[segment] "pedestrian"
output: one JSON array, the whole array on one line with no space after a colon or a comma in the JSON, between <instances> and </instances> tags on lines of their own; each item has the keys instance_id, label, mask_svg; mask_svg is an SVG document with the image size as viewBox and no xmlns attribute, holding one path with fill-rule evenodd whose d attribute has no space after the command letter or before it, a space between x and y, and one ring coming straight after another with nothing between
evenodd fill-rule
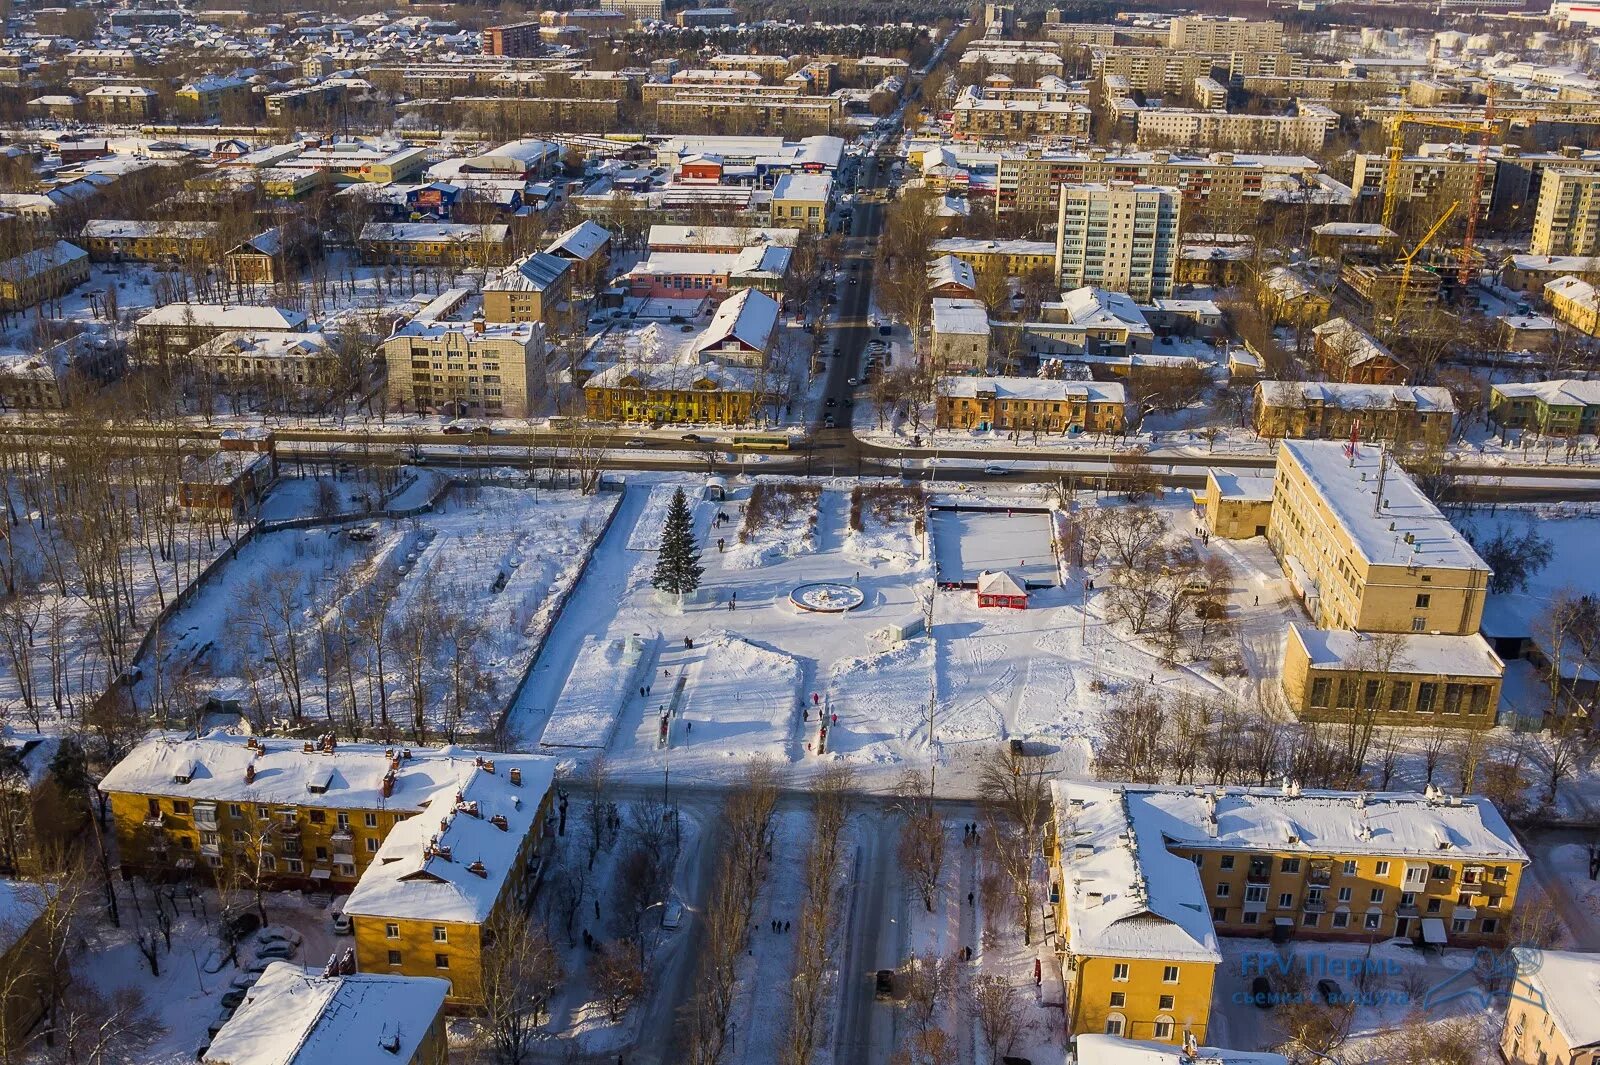
<instances>
[{"instance_id":1,"label":"pedestrian","mask_svg":"<svg viewBox=\"0 0 1600 1065\"><path fill-rule=\"evenodd\" d=\"M692 720L690 720L685 722L685 729L686 733L692 732Z\"/></svg>"},{"instance_id":2,"label":"pedestrian","mask_svg":"<svg viewBox=\"0 0 1600 1065\"><path fill-rule=\"evenodd\" d=\"M790 922L786 920L783 923L783 931L787 934L790 930Z\"/></svg>"},{"instance_id":3,"label":"pedestrian","mask_svg":"<svg viewBox=\"0 0 1600 1065\"><path fill-rule=\"evenodd\" d=\"M594 913L597 920L600 918L600 905L598 899L595 899L593 903Z\"/></svg>"},{"instance_id":4,"label":"pedestrian","mask_svg":"<svg viewBox=\"0 0 1600 1065\"><path fill-rule=\"evenodd\" d=\"M734 600L730 599L728 605L728 610L731 612L735 610L736 604Z\"/></svg>"},{"instance_id":5,"label":"pedestrian","mask_svg":"<svg viewBox=\"0 0 1600 1065\"><path fill-rule=\"evenodd\" d=\"M969 907L970 906L974 905L974 892L969 891L967 899Z\"/></svg>"},{"instance_id":6,"label":"pedestrian","mask_svg":"<svg viewBox=\"0 0 1600 1065\"><path fill-rule=\"evenodd\" d=\"M1254 605L1259 606L1259 594L1254 595Z\"/></svg>"},{"instance_id":7,"label":"pedestrian","mask_svg":"<svg viewBox=\"0 0 1600 1065\"><path fill-rule=\"evenodd\" d=\"M855 583L859 583L860 576L859 571L856 571L855 576Z\"/></svg>"},{"instance_id":8,"label":"pedestrian","mask_svg":"<svg viewBox=\"0 0 1600 1065\"><path fill-rule=\"evenodd\" d=\"M831 724L835 726L837 725L837 714L835 711L831 716Z\"/></svg>"},{"instance_id":9,"label":"pedestrian","mask_svg":"<svg viewBox=\"0 0 1600 1065\"><path fill-rule=\"evenodd\" d=\"M813 707L819 704L820 698L819 693L814 692L812 697L813 699Z\"/></svg>"}]
</instances>

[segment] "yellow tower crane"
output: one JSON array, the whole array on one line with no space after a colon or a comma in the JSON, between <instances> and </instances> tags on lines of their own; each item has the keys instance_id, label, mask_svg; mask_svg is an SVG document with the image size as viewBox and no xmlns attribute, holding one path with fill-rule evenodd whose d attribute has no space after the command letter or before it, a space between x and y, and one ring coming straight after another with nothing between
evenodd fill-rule
<instances>
[{"instance_id":1,"label":"yellow tower crane","mask_svg":"<svg viewBox=\"0 0 1600 1065\"><path fill-rule=\"evenodd\" d=\"M1421 240L1404 255L1396 260L1403 264L1400 282L1395 299L1395 306L1390 330L1391 334L1398 333L1416 257L1425 248L1452 217L1460 205L1459 201L1451 203L1433 224Z\"/></svg>"},{"instance_id":2,"label":"yellow tower crane","mask_svg":"<svg viewBox=\"0 0 1600 1065\"><path fill-rule=\"evenodd\" d=\"M1404 126L1412 125L1449 129L1460 133L1477 134L1480 138L1481 147L1474 187L1481 192L1482 177L1486 164L1488 138L1499 132L1499 122L1493 118L1492 102L1484 120L1475 122L1420 115L1403 110L1386 120L1390 135L1383 189L1382 225L1393 230L1393 223L1400 198L1398 189L1400 169L1404 153ZM1470 254L1470 247L1465 250Z\"/></svg>"}]
</instances>

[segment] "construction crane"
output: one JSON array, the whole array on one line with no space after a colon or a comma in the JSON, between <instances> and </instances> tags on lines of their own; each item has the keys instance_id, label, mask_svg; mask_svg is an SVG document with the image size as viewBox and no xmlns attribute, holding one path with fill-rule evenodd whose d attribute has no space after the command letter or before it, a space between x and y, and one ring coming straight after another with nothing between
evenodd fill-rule
<instances>
[{"instance_id":1,"label":"construction crane","mask_svg":"<svg viewBox=\"0 0 1600 1065\"><path fill-rule=\"evenodd\" d=\"M1492 116L1492 102L1484 120L1476 122L1413 114L1404 110L1386 120L1390 133L1383 189L1382 225L1392 230L1400 198L1398 186L1401 163L1404 155L1404 126L1415 125L1448 129L1461 133L1479 135L1482 147L1474 180L1475 195L1481 196L1483 175L1486 168L1488 138L1498 132L1498 124ZM1469 234L1475 232L1476 200L1469 216ZM1470 256L1472 236L1467 237L1465 251Z\"/></svg>"},{"instance_id":2,"label":"construction crane","mask_svg":"<svg viewBox=\"0 0 1600 1065\"><path fill-rule=\"evenodd\" d=\"M1433 224L1427 232L1408 253L1399 257L1396 261L1403 264L1400 281L1395 300L1395 307L1391 324L1391 333L1398 332L1416 256L1425 248L1452 217L1460 205L1458 201L1451 203Z\"/></svg>"},{"instance_id":3,"label":"construction crane","mask_svg":"<svg viewBox=\"0 0 1600 1065\"><path fill-rule=\"evenodd\" d=\"M1470 206L1466 219L1463 240L1458 252L1458 281L1464 296L1472 278L1474 240L1479 214L1478 206L1480 202L1486 172L1490 134L1495 124L1495 85L1491 80L1486 86L1484 118L1484 127L1479 133L1479 151L1474 173Z\"/></svg>"}]
</instances>

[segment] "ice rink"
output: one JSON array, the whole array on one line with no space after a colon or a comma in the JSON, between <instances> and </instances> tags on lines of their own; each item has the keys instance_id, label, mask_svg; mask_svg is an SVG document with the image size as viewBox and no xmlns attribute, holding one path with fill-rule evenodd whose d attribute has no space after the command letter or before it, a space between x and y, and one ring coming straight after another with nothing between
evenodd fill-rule
<instances>
[{"instance_id":1,"label":"ice rink","mask_svg":"<svg viewBox=\"0 0 1600 1065\"><path fill-rule=\"evenodd\" d=\"M1056 586L1059 581L1053 546L1051 517L1049 513L999 509L965 510L934 508L929 513L929 528L939 581L947 583L975 584L980 571L1007 569L1022 576L1031 587Z\"/></svg>"}]
</instances>

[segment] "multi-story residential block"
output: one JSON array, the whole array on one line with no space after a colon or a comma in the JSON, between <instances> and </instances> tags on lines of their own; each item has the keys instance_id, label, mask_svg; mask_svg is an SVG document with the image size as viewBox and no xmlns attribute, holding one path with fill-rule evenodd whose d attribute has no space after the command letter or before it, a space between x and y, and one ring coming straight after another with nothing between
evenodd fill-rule
<instances>
[{"instance_id":1,"label":"multi-story residential block","mask_svg":"<svg viewBox=\"0 0 1600 1065\"><path fill-rule=\"evenodd\" d=\"M0 409L21 410L58 410L67 407L85 384L107 381L114 377L123 364L120 346L94 334L79 333L37 350L15 350L0 354Z\"/></svg>"},{"instance_id":2,"label":"multi-story residential block","mask_svg":"<svg viewBox=\"0 0 1600 1065\"><path fill-rule=\"evenodd\" d=\"M1354 630L1361 633L1414 633L1467 636L1478 633L1491 569L1406 472L1379 448L1328 441L1287 440L1280 444L1268 541L1319 628Z\"/></svg>"},{"instance_id":3,"label":"multi-story residential block","mask_svg":"<svg viewBox=\"0 0 1600 1065\"><path fill-rule=\"evenodd\" d=\"M1047 75L1061 76L1064 71L1064 63L1059 51L1047 50L1036 43L1026 47L1001 47L992 39L982 39L960 55L958 70L967 81L979 81L991 74L1003 74L1019 82L1032 83Z\"/></svg>"},{"instance_id":4,"label":"multi-story residential block","mask_svg":"<svg viewBox=\"0 0 1600 1065\"><path fill-rule=\"evenodd\" d=\"M1317 289L1298 273L1285 266L1274 266L1263 272L1257 280L1256 290L1263 309L1275 324L1304 326L1322 322L1326 319L1331 308L1331 296Z\"/></svg>"},{"instance_id":5,"label":"multi-story residential block","mask_svg":"<svg viewBox=\"0 0 1600 1065\"><path fill-rule=\"evenodd\" d=\"M117 262L128 261L147 262L214 261L218 253L217 242L220 223L208 221L138 221L94 219L86 222L81 232L81 242L93 260L99 262Z\"/></svg>"},{"instance_id":6,"label":"multi-story residential block","mask_svg":"<svg viewBox=\"0 0 1600 1065\"><path fill-rule=\"evenodd\" d=\"M546 254L571 261L576 280L583 284L591 286L602 279L610 263L612 236L608 230L592 221L585 220L558 235L546 248Z\"/></svg>"},{"instance_id":7,"label":"multi-story residential block","mask_svg":"<svg viewBox=\"0 0 1600 1065\"><path fill-rule=\"evenodd\" d=\"M195 367L219 380L299 390L327 387L335 382L341 370L340 354L330 343L329 335L322 332L238 331L223 333L192 349L187 357Z\"/></svg>"},{"instance_id":8,"label":"multi-story residential block","mask_svg":"<svg viewBox=\"0 0 1600 1065\"><path fill-rule=\"evenodd\" d=\"M299 332L306 329L308 318L304 312L279 307L229 304L171 303L149 310L135 322L136 346L144 357L156 358L188 352L206 341L226 333L245 331L253 334Z\"/></svg>"},{"instance_id":9,"label":"multi-story residential block","mask_svg":"<svg viewBox=\"0 0 1600 1065\"><path fill-rule=\"evenodd\" d=\"M521 57L535 55L542 49L543 43L540 34L540 23L536 20L490 26L483 31L483 52L487 55L510 57Z\"/></svg>"},{"instance_id":10,"label":"multi-story residential block","mask_svg":"<svg viewBox=\"0 0 1600 1065\"><path fill-rule=\"evenodd\" d=\"M936 297L932 301L932 321L929 356L929 363L936 374L981 372L987 368L991 334L987 308L981 301L970 298Z\"/></svg>"},{"instance_id":11,"label":"multi-story residential block","mask_svg":"<svg viewBox=\"0 0 1600 1065\"><path fill-rule=\"evenodd\" d=\"M974 429L984 431L1060 433L1123 433L1130 424L1130 410L1125 387L1119 383L1053 380L1044 378L959 376L939 378L935 385L936 427L946 429Z\"/></svg>"},{"instance_id":12,"label":"multi-story residential block","mask_svg":"<svg viewBox=\"0 0 1600 1065\"><path fill-rule=\"evenodd\" d=\"M1092 111L1083 103L1041 99L1022 99L991 96L977 86L968 86L959 96L951 109L950 130L959 139L1025 140L1044 137L1085 137L1089 136Z\"/></svg>"},{"instance_id":13,"label":"multi-story residential block","mask_svg":"<svg viewBox=\"0 0 1600 1065\"><path fill-rule=\"evenodd\" d=\"M395 402L421 412L526 417L530 411L530 396L544 387L546 366L545 327L536 318L490 323L477 316L466 322L448 318L465 305L470 293L460 288L444 292L409 321L397 327L381 348L388 367L389 394Z\"/></svg>"},{"instance_id":14,"label":"multi-story residential block","mask_svg":"<svg viewBox=\"0 0 1600 1065\"><path fill-rule=\"evenodd\" d=\"M487 320L494 322L540 322L553 325L560 310L570 299L574 267L571 260L544 252L535 252L521 258L485 284L483 290L484 315Z\"/></svg>"},{"instance_id":15,"label":"multi-story residential block","mask_svg":"<svg viewBox=\"0 0 1600 1065\"><path fill-rule=\"evenodd\" d=\"M795 61L787 57L779 55L728 53L721 53L711 57L706 64L711 68L717 70L743 70L755 72L770 82L779 82L795 69Z\"/></svg>"},{"instance_id":16,"label":"multi-story residential block","mask_svg":"<svg viewBox=\"0 0 1600 1065\"><path fill-rule=\"evenodd\" d=\"M606 10L620 12L635 20L649 19L659 21L663 19L665 8L664 0L601 0L601 7Z\"/></svg>"},{"instance_id":17,"label":"multi-story residential block","mask_svg":"<svg viewBox=\"0 0 1600 1065\"><path fill-rule=\"evenodd\" d=\"M83 96L87 112L91 117L106 121L144 120L155 115L159 101L159 95L149 87L132 85L106 85L90 89Z\"/></svg>"},{"instance_id":18,"label":"multi-story residential block","mask_svg":"<svg viewBox=\"0 0 1600 1065\"><path fill-rule=\"evenodd\" d=\"M269 94L264 97L264 107L268 116L275 118L291 118L323 112L335 107L344 100L347 87L341 80L335 79Z\"/></svg>"},{"instance_id":19,"label":"multi-story residential block","mask_svg":"<svg viewBox=\"0 0 1600 1065\"><path fill-rule=\"evenodd\" d=\"M1506 1014L1499 1047L1502 1060L1509 1065L1593 1065L1600 1060L1600 1020L1594 1009L1595 988L1600 987L1600 954L1523 947L1511 952L1516 962L1515 975L1506 997Z\"/></svg>"},{"instance_id":20,"label":"multi-story residential block","mask_svg":"<svg viewBox=\"0 0 1600 1065\"><path fill-rule=\"evenodd\" d=\"M1113 182L1106 184L1062 185L1059 204L1056 255L1059 279L1063 288L1100 287L1126 293L1141 301L1171 296L1179 248L1177 236L1181 206L1180 194L1175 188Z\"/></svg>"},{"instance_id":21,"label":"multi-story residential block","mask_svg":"<svg viewBox=\"0 0 1600 1065\"><path fill-rule=\"evenodd\" d=\"M1590 336L1600 336L1600 292L1594 284L1575 275L1565 275L1545 283L1543 290L1544 297L1555 318Z\"/></svg>"},{"instance_id":22,"label":"multi-story residential block","mask_svg":"<svg viewBox=\"0 0 1600 1065\"><path fill-rule=\"evenodd\" d=\"M219 118L225 106L244 101L249 97L252 85L248 80L239 77L208 75L184 84L173 95L179 107L193 117Z\"/></svg>"},{"instance_id":23,"label":"multi-story residential block","mask_svg":"<svg viewBox=\"0 0 1600 1065\"><path fill-rule=\"evenodd\" d=\"M359 232L358 245L364 262L375 264L444 264L486 266L497 265L505 261L509 247L509 226L502 224L426 223L366 223Z\"/></svg>"},{"instance_id":24,"label":"multi-story residential block","mask_svg":"<svg viewBox=\"0 0 1600 1065\"><path fill-rule=\"evenodd\" d=\"M716 362L643 362L608 367L588 378L583 385L587 417L601 421L627 423L686 423L726 426L746 426L767 400L770 386L759 369L743 366L726 366Z\"/></svg>"},{"instance_id":25,"label":"multi-story residential block","mask_svg":"<svg viewBox=\"0 0 1600 1065\"><path fill-rule=\"evenodd\" d=\"M1066 1012L1069 1031L1176 1043L1205 1040L1219 954L1218 934L1354 942L1397 936L1437 944L1502 944L1528 857L1495 807L1485 799L1448 797L1431 788L1426 794L1305 791L1291 781L1281 789L1186 788L1056 781L1051 784L1054 817L1048 845L1059 947L1068 975Z\"/></svg>"},{"instance_id":26,"label":"multi-story residential block","mask_svg":"<svg viewBox=\"0 0 1600 1065\"><path fill-rule=\"evenodd\" d=\"M1055 245L1047 242L1019 240L989 240L973 238L942 238L931 243L930 252L934 255L953 255L971 264L972 268L980 273L999 272L1007 276L1022 276L1038 270L1054 270L1058 250Z\"/></svg>"},{"instance_id":27,"label":"multi-story residential block","mask_svg":"<svg viewBox=\"0 0 1600 1065\"><path fill-rule=\"evenodd\" d=\"M0 309L11 311L21 310L65 293L88 280L90 275L90 256L82 249L66 241L58 240L53 244L0 262Z\"/></svg>"},{"instance_id":28,"label":"multi-story residential block","mask_svg":"<svg viewBox=\"0 0 1600 1065\"><path fill-rule=\"evenodd\" d=\"M1255 385L1253 425L1256 432L1267 439L1301 438L1348 439L1355 428L1363 441L1442 447L1448 443L1454 428L1455 403L1448 389L1430 386L1342 384L1333 382L1261 381Z\"/></svg>"},{"instance_id":29,"label":"multi-story residential block","mask_svg":"<svg viewBox=\"0 0 1600 1065\"><path fill-rule=\"evenodd\" d=\"M1282 50L1284 35L1283 24L1273 21L1254 22L1239 18L1212 18L1201 16L1182 16L1170 20L1167 45L1170 49L1212 52L1277 52Z\"/></svg>"},{"instance_id":30,"label":"multi-story residential block","mask_svg":"<svg viewBox=\"0 0 1600 1065\"><path fill-rule=\"evenodd\" d=\"M471 755L420 748L402 750L374 745L214 736L196 740L161 736L145 740L103 778L100 787L108 802L124 868L155 880L194 875L210 880L260 868L271 887L351 886L372 861L385 837L400 820L424 810L447 778L453 785L475 768Z\"/></svg>"},{"instance_id":31,"label":"multi-story residential block","mask_svg":"<svg viewBox=\"0 0 1600 1065\"><path fill-rule=\"evenodd\" d=\"M269 964L199 1058L202 1065L324 1065L331 1060L349 1060L359 1047L364 1054L380 1052L395 1065L445 1065L449 1054L444 1007L451 986L450 979L336 971L336 966L323 974L283 960Z\"/></svg>"},{"instance_id":32,"label":"multi-story residential block","mask_svg":"<svg viewBox=\"0 0 1600 1065\"><path fill-rule=\"evenodd\" d=\"M1341 723L1360 720L1386 726L1411 727L1442 726L1482 730L1494 727L1505 665L1483 636L1422 633L1365 633L1342 629L1318 629L1296 623L1290 625L1281 670L1281 681L1287 706L1302 720Z\"/></svg>"},{"instance_id":33,"label":"multi-story residential block","mask_svg":"<svg viewBox=\"0 0 1600 1065\"><path fill-rule=\"evenodd\" d=\"M1600 169L1592 170L1552 167L1543 171L1534 218L1530 252L1535 255L1556 256L1593 256L1600 253Z\"/></svg>"},{"instance_id":34,"label":"multi-story residential block","mask_svg":"<svg viewBox=\"0 0 1600 1065\"><path fill-rule=\"evenodd\" d=\"M1401 157L1397 172L1397 198L1400 205L1413 205L1429 223L1452 203L1471 202L1478 179L1479 153L1465 146L1453 145L1440 153L1405 154ZM1359 153L1355 156L1351 185L1361 199L1382 202L1388 162L1386 155L1379 153ZM1498 161L1491 155L1485 162L1485 172L1478 194L1480 216L1486 216L1494 201Z\"/></svg>"},{"instance_id":35,"label":"multi-story residential block","mask_svg":"<svg viewBox=\"0 0 1600 1065\"><path fill-rule=\"evenodd\" d=\"M430 791L422 814L395 823L343 905L343 912L352 919L357 965L361 971L448 979L447 1005L463 1009L484 1004L483 958L512 923L526 920L554 834L554 759L533 755L503 754L466 756L454 753L450 773L441 775ZM403 773L404 760L396 756L388 772Z\"/></svg>"},{"instance_id":36,"label":"multi-story residential block","mask_svg":"<svg viewBox=\"0 0 1600 1065\"><path fill-rule=\"evenodd\" d=\"M1490 386L1488 419L1503 430L1530 430L1541 434L1568 438L1600 432L1600 381L1564 379L1527 383L1497 383Z\"/></svg>"},{"instance_id":37,"label":"multi-story residential block","mask_svg":"<svg viewBox=\"0 0 1600 1065\"><path fill-rule=\"evenodd\" d=\"M1150 146L1165 144L1193 147L1221 147L1285 153L1318 152L1324 147L1331 123L1337 126L1338 116L1325 106L1307 101L1300 104L1293 115L1230 114L1216 111L1181 108L1140 109L1137 114L1137 136L1140 144Z\"/></svg>"},{"instance_id":38,"label":"multi-story residential block","mask_svg":"<svg viewBox=\"0 0 1600 1065\"><path fill-rule=\"evenodd\" d=\"M1005 323L1000 328L1019 328L1028 353L1040 359L1087 357L1097 361L1105 358L1113 373L1126 368L1128 362L1116 363L1135 354L1150 354L1155 334L1143 309L1128 295L1102 288L1083 287L1061 294L1060 300L1043 302L1037 319L1016 325Z\"/></svg>"}]
</instances>

